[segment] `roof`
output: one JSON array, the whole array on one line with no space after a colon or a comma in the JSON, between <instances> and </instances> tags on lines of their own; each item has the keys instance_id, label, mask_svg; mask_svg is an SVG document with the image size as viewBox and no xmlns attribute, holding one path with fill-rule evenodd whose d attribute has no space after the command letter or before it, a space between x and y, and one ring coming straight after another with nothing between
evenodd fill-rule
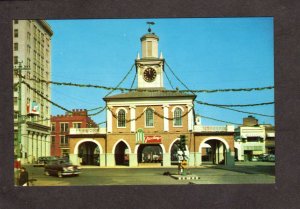
<instances>
[{"instance_id":1,"label":"roof","mask_svg":"<svg viewBox=\"0 0 300 209\"><path fill-rule=\"evenodd\" d=\"M106 101L115 99L119 99L146 98L153 98L176 97L185 97L195 99L196 97L196 95L192 94L181 93L181 92L174 90L166 90L163 88L148 88L147 87L147 91L143 91L146 90L146 89L136 89L136 90L125 93L118 94L110 96L103 98Z\"/></svg>"},{"instance_id":2,"label":"roof","mask_svg":"<svg viewBox=\"0 0 300 209\"><path fill-rule=\"evenodd\" d=\"M154 38L158 40L159 40L159 37L154 33L148 33L144 35L139 39L142 41L147 38Z\"/></svg>"}]
</instances>

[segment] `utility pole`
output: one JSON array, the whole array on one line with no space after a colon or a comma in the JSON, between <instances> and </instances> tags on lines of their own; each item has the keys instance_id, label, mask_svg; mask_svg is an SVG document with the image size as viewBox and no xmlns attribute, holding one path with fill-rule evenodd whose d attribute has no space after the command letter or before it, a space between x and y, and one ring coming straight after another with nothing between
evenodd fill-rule
<instances>
[{"instance_id":1,"label":"utility pole","mask_svg":"<svg viewBox=\"0 0 300 209\"><path fill-rule=\"evenodd\" d=\"M22 70L29 70L29 67L25 66L25 67L22 66L22 62L19 62L19 63L18 67L14 69L17 73L16 74L18 77L18 128L17 145L16 153L18 160L22 157L21 152L21 145L22 127L23 120L22 109L22 90L21 86L22 80Z\"/></svg>"}]
</instances>

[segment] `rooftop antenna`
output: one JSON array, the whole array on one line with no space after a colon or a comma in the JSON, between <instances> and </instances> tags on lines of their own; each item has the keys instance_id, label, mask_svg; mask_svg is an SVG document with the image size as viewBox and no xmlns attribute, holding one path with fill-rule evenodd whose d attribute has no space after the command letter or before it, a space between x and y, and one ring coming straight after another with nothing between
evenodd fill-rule
<instances>
[{"instance_id":1,"label":"rooftop antenna","mask_svg":"<svg viewBox=\"0 0 300 209\"><path fill-rule=\"evenodd\" d=\"M156 23L154 22L147 22L148 26L149 26L148 31L150 34L151 30L151 25L154 25Z\"/></svg>"}]
</instances>

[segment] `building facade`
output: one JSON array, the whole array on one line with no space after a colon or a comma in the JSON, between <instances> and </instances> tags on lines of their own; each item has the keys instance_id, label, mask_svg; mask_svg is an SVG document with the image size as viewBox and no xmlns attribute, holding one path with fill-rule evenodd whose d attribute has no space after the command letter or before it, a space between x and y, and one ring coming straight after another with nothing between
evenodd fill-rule
<instances>
[{"instance_id":1,"label":"building facade","mask_svg":"<svg viewBox=\"0 0 300 209\"><path fill-rule=\"evenodd\" d=\"M98 126L87 114L87 110L79 109L74 109L71 113L67 113L64 115L51 116L51 156L68 157L69 157L70 151L70 147L68 134L69 134L71 127L76 134L76 129L97 128Z\"/></svg>"},{"instance_id":2,"label":"building facade","mask_svg":"<svg viewBox=\"0 0 300 209\"><path fill-rule=\"evenodd\" d=\"M178 148L177 143L182 135L186 137L186 147L185 154L188 160L189 166L197 166L202 164L203 147L210 148L210 155L213 163L218 164L222 163L230 165L234 163L234 128L225 126L221 128L208 128L195 123L194 102L196 95L192 94L183 93L176 90L169 90L165 89L163 80L164 76L164 59L162 55L158 53L158 44L159 38L156 34L149 32L141 37L141 42L142 54L138 56L135 62L137 77L137 87L135 90L103 98L106 103L107 111L106 128L93 130L89 133L85 133L81 130L76 131L71 128L69 137L70 141L70 159L73 163L77 163L81 162L82 151L81 146L89 147L93 160L95 157L100 166L114 167L115 166L127 166L131 167L142 166L170 166L178 162ZM88 163L93 165L95 160Z\"/></svg>"},{"instance_id":3,"label":"building facade","mask_svg":"<svg viewBox=\"0 0 300 209\"><path fill-rule=\"evenodd\" d=\"M243 125L236 128L235 131L235 149L236 159L240 161L246 161L251 160L253 156L257 156L263 154L275 154L275 130L274 126L270 125L263 124L259 124L257 119L252 116L248 116L248 117L243 119Z\"/></svg>"},{"instance_id":4,"label":"building facade","mask_svg":"<svg viewBox=\"0 0 300 209\"><path fill-rule=\"evenodd\" d=\"M50 155L50 103L44 98L51 99L51 92L50 85L42 82L37 82L33 80L42 80L49 81L51 77L51 39L53 32L45 20L13 20L13 53L14 75L14 133L15 157L20 158L22 163L31 163L37 160L38 157ZM27 82L25 84L21 82Z\"/></svg>"}]
</instances>

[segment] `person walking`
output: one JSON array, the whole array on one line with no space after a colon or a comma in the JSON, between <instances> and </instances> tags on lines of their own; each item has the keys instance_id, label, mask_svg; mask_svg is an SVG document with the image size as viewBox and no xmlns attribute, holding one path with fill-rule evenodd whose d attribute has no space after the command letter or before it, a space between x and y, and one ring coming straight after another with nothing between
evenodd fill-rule
<instances>
[{"instance_id":1,"label":"person walking","mask_svg":"<svg viewBox=\"0 0 300 209\"><path fill-rule=\"evenodd\" d=\"M29 186L28 178L29 178L28 172L27 172L25 167L22 167L21 169L19 181L19 186Z\"/></svg>"}]
</instances>

